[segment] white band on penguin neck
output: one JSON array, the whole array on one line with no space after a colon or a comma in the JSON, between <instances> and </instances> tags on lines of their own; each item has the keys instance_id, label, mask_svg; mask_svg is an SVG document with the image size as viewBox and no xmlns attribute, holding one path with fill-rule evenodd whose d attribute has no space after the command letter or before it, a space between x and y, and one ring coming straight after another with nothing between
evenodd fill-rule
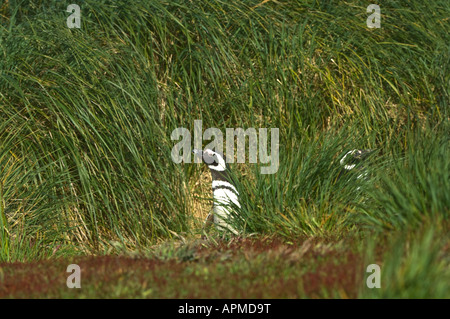
<instances>
[{"instance_id":1,"label":"white band on penguin neck","mask_svg":"<svg viewBox=\"0 0 450 319\"><path fill-rule=\"evenodd\" d=\"M212 188L228 187L233 189L236 193L238 193L235 187L230 183L226 181L222 181L216 180L218 181L212 181Z\"/></svg>"}]
</instances>

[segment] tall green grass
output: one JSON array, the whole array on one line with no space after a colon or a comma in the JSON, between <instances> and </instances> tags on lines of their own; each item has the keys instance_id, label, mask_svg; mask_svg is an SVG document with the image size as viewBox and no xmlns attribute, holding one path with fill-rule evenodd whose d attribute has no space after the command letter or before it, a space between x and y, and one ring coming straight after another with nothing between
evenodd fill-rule
<instances>
[{"instance_id":1,"label":"tall green grass","mask_svg":"<svg viewBox=\"0 0 450 319\"><path fill-rule=\"evenodd\" d=\"M386 244L386 238L380 243L376 243L377 239L371 239L370 249L368 250L366 265L375 263L380 266L379 288L369 288L363 285L360 291L360 298L429 298L448 298L450 294L448 282L450 278L450 264L446 250L448 246L448 235L442 232L442 228L430 227L423 227L414 233L403 232L395 236L391 236ZM375 253L374 247L378 247L379 252ZM368 272L364 275L367 279Z\"/></svg>"},{"instance_id":2,"label":"tall green grass","mask_svg":"<svg viewBox=\"0 0 450 319\"><path fill-rule=\"evenodd\" d=\"M448 150L449 86L448 6L445 1L399 3L390 0L381 6L382 20L380 29L368 29L365 24L367 2L339 3L312 1L267 2L259 6L259 1L82 1L82 29L67 29L66 4L55 0L6 1L0 7L0 109L1 252L3 260L22 260L61 254L105 251L117 243L130 248L142 248L178 234L196 235L199 231L193 218L197 214L189 181L199 176L200 169L193 165L173 163L169 154L175 143L169 135L176 127L185 127L193 134L193 120L202 119L204 128L275 127L280 128L280 167L276 174L262 176L254 164L234 164L242 196L242 222L247 232L273 233L288 237L300 235L321 236L339 236L372 228L395 230L427 221L448 219ZM373 148L378 155L369 162L370 180L355 182L354 175L338 179L340 156L352 148ZM358 192L354 183L362 183Z\"/></svg>"},{"instance_id":3,"label":"tall green grass","mask_svg":"<svg viewBox=\"0 0 450 319\"><path fill-rule=\"evenodd\" d=\"M363 209L371 225L384 229L404 229L411 228L415 229L426 224L442 224L448 221L450 210L450 178L449 171L450 141L447 128L440 128L419 129L408 134L406 138L408 147L405 152L392 154L393 158L383 169L379 174L381 180L368 190L370 198L364 205Z\"/></svg>"}]
</instances>

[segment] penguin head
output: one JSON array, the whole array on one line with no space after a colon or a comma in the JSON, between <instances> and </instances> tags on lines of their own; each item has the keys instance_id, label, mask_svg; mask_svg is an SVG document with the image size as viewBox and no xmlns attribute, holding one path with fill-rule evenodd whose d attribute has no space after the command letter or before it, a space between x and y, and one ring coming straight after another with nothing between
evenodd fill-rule
<instances>
[{"instance_id":1,"label":"penguin head","mask_svg":"<svg viewBox=\"0 0 450 319\"><path fill-rule=\"evenodd\" d=\"M359 163L366 159L373 151L374 150L367 149L365 150L355 149L346 153L340 161L340 164L347 170L351 170ZM350 154L350 159L346 159L348 155L349 156Z\"/></svg>"},{"instance_id":2,"label":"penguin head","mask_svg":"<svg viewBox=\"0 0 450 319\"><path fill-rule=\"evenodd\" d=\"M212 151L211 149L205 149L204 151L196 149L194 149L193 152L196 156L201 157L203 162L207 164L210 169L216 171L225 171L227 167L226 168L226 163L223 155L219 152Z\"/></svg>"}]
</instances>

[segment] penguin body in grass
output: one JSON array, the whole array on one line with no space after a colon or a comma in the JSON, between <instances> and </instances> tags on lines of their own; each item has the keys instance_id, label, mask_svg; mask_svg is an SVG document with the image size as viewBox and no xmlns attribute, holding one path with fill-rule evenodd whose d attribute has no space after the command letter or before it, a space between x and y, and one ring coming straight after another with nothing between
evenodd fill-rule
<instances>
[{"instance_id":1,"label":"penguin body in grass","mask_svg":"<svg viewBox=\"0 0 450 319\"><path fill-rule=\"evenodd\" d=\"M194 156L202 158L202 161L209 167L212 177L213 207L205 221L205 228L209 228L213 223L218 230L230 232L236 235L239 233L233 225L233 216L235 213L232 208L240 208L239 197L239 193L233 183L229 173L229 169L226 163L225 158L221 153L213 151L210 149L201 150L193 149Z\"/></svg>"},{"instance_id":2,"label":"penguin body in grass","mask_svg":"<svg viewBox=\"0 0 450 319\"><path fill-rule=\"evenodd\" d=\"M209 228L213 223L218 230L234 233L235 236L239 234L235 227L233 222L234 208L240 208L239 193L234 185L229 173L229 169L226 163L225 158L221 153L213 151L210 149L201 150L195 149L193 151L194 155L202 159L202 162L206 164L209 168L212 176L213 206L205 221L205 228ZM357 175L356 180L367 178L368 174L364 167L363 162L375 151L368 149L365 150L355 149L348 152L341 158L340 163L345 172L356 172ZM357 191L361 188L357 186Z\"/></svg>"}]
</instances>

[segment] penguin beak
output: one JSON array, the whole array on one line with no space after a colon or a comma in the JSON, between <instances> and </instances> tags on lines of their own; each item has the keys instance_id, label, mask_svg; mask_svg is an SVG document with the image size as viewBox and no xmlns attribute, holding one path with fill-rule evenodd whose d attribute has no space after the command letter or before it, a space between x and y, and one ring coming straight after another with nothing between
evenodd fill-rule
<instances>
[{"instance_id":1,"label":"penguin beak","mask_svg":"<svg viewBox=\"0 0 450 319\"><path fill-rule=\"evenodd\" d=\"M202 161L203 162L209 165L214 163L215 159L214 157L209 154L204 152L204 151L196 149L195 149L191 152L193 152L195 157L199 157Z\"/></svg>"},{"instance_id":2,"label":"penguin beak","mask_svg":"<svg viewBox=\"0 0 450 319\"><path fill-rule=\"evenodd\" d=\"M194 156L202 157L203 155L203 151L201 150L195 149L194 148L192 152L196 155Z\"/></svg>"},{"instance_id":3,"label":"penguin beak","mask_svg":"<svg viewBox=\"0 0 450 319\"><path fill-rule=\"evenodd\" d=\"M194 162L197 163L199 163L195 161L195 158L200 158L202 163L203 161L203 151L198 149L193 149L192 153L194 154Z\"/></svg>"}]
</instances>

